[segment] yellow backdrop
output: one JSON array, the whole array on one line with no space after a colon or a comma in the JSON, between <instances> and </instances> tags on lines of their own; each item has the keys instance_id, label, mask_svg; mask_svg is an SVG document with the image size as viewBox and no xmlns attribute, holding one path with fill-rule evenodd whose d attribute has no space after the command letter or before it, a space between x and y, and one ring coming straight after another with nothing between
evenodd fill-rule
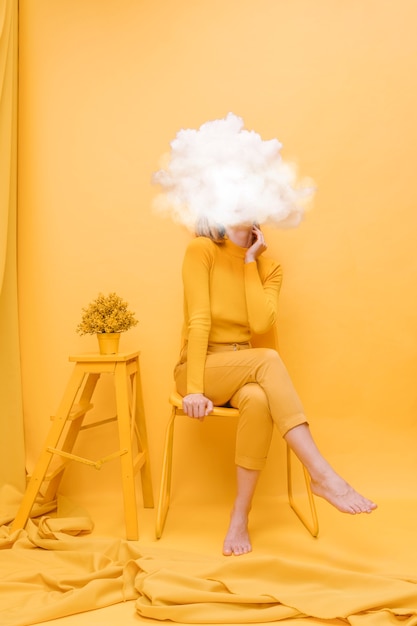
<instances>
[{"instance_id":1,"label":"yellow backdrop","mask_svg":"<svg viewBox=\"0 0 417 626\"><path fill-rule=\"evenodd\" d=\"M181 261L190 235L181 227L153 214L150 204L156 192L150 178L180 127L195 127L233 111L265 139L277 137L284 143L283 157L296 160L301 174L313 176L318 187L315 205L300 228L290 231L268 230L269 254L281 260L284 270L280 326L280 349L302 398L319 445L339 471L370 497L408 495L415 489L416 393L416 275L415 235L417 228L415 165L417 158L417 42L415 31L417 8L414 0L315 0L228 0L176 0L117 0L20 0L19 239L19 289L24 415L29 470L34 464L71 370L68 354L96 349L95 337L78 337L75 331L83 307L100 292L115 291L128 301L141 323L122 337L121 349L139 349L155 486L159 481L162 443L182 318ZM182 498L219 499L219 479L228 500L233 483L233 425L225 426L227 436L220 438L218 423L182 429L176 480L188 484ZM102 489L119 488L114 467L92 477L88 469L74 467L64 485L67 495L87 500ZM259 488L264 495L277 492L276 476L283 473L282 443L277 440ZM115 435L110 426L99 441L86 434L82 444L90 450ZM104 385L96 411L111 411L111 393Z\"/></svg>"}]
</instances>

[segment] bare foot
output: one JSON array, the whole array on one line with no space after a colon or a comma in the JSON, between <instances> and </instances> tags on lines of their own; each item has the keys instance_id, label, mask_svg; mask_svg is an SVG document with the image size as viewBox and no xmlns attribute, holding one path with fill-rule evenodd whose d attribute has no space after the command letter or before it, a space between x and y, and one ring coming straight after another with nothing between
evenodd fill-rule
<instances>
[{"instance_id":1,"label":"bare foot","mask_svg":"<svg viewBox=\"0 0 417 626\"><path fill-rule=\"evenodd\" d=\"M230 523L223 545L223 555L228 556L234 555L237 556L245 554L251 551L252 549L248 531L248 518L247 514L232 511Z\"/></svg>"},{"instance_id":2,"label":"bare foot","mask_svg":"<svg viewBox=\"0 0 417 626\"><path fill-rule=\"evenodd\" d=\"M351 514L366 513L370 513L378 507L375 503L361 495L336 473L332 473L319 481L311 481L311 488L314 494L325 499L336 508L340 511Z\"/></svg>"}]
</instances>

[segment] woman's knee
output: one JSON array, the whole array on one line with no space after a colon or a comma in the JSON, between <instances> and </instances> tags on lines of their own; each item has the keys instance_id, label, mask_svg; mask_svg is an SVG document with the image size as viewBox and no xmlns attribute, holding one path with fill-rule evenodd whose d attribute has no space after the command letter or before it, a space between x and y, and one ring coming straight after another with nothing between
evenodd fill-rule
<instances>
[{"instance_id":1,"label":"woman's knee","mask_svg":"<svg viewBox=\"0 0 417 626\"><path fill-rule=\"evenodd\" d=\"M249 409L253 410L255 414L269 413L269 405L267 397L262 387L256 383L247 383L235 393L230 402L232 405L242 411Z\"/></svg>"},{"instance_id":2,"label":"woman's knee","mask_svg":"<svg viewBox=\"0 0 417 626\"><path fill-rule=\"evenodd\" d=\"M276 385L278 381L285 380L289 378L287 370L280 356L277 351L273 349L263 348L262 353L259 357L258 366L256 372L256 381L265 389L269 389L269 385L272 384Z\"/></svg>"},{"instance_id":3,"label":"woman's knee","mask_svg":"<svg viewBox=\"0 0 417 626\"><path fill-rule=\"evenodd\" d=\"M263 354L263 358L266 363L278 364L282 364L282 361L280 356L276 350L271 348L262 348Z\"/></svg>"}]
</instances>

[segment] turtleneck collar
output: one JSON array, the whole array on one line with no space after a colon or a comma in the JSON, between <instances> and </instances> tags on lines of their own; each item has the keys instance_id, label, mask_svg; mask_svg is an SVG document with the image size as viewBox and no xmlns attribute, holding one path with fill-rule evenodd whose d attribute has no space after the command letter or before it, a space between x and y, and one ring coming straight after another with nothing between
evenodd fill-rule
<instances>
[{"instance_id":1,"label":"turtleneck collar","mask_svg":"<svg viewBox=\"0 0 417 626\"><path fill-rule=\"evenodd\" d=\"M242 259L244 259L248 248L243 247L239 246L233 242L227 237L223 240L222 244L227 252L233 256L238 257Z\"/></svg>"}]
</instances>

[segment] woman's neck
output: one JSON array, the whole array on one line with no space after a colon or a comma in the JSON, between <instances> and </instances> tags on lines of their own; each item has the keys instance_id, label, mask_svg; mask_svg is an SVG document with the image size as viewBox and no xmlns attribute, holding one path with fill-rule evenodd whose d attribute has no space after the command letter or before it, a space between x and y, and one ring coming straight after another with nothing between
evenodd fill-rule
<instances>
[{"instance_id":1,"label":"woman's neck","mask_svg":"<svg viewBox=\"0 0 417 626\"><path fill-rule=\"evenodd\" d=\"M244 226L232 227L226 229L226 233L229 239L235 244L241 247L245 248L249 248L252 242L252 236L253 238L252 229L252 225L248 226Z\"/></svg>"}]
</instances>

